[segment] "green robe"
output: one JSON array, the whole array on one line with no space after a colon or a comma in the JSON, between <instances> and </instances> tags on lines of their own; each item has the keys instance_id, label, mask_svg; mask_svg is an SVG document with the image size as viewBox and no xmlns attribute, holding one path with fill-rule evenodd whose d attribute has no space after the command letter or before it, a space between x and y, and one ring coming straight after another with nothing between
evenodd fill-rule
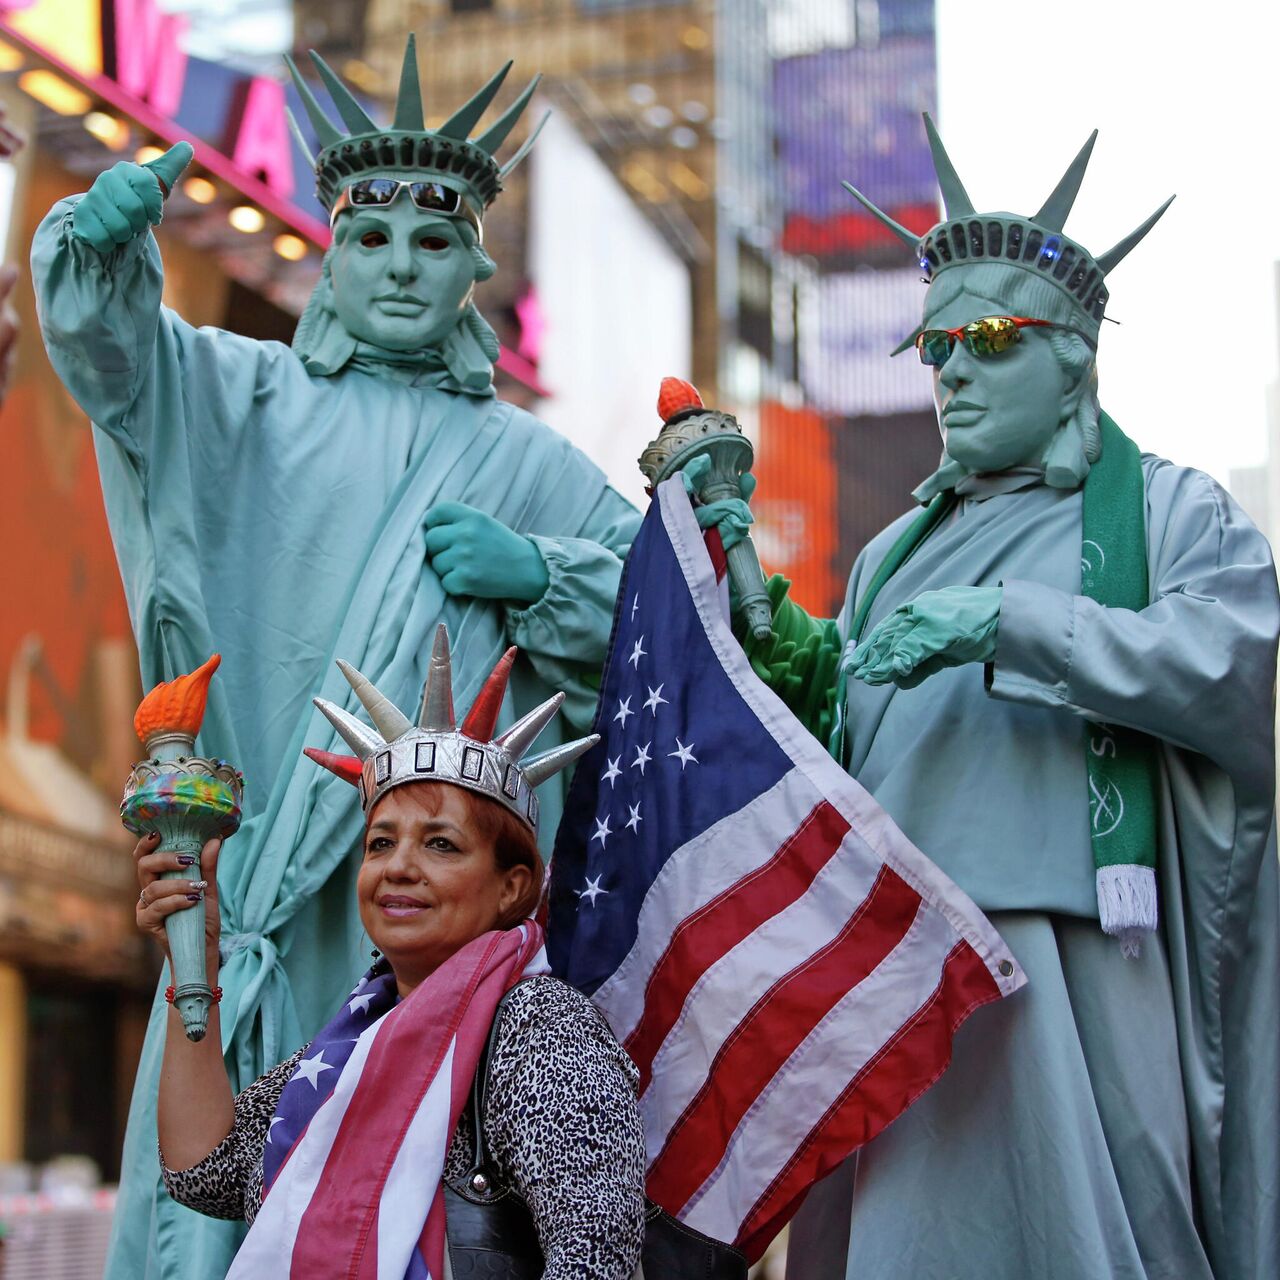
<instances>
[{"instance_id":1,"label":"green robe","mask_svg":"<svg viewBox=\"0 0 1280 1280\"><path fill-rule=\"evenodd\" d=\"M911 691L850 680L846 711L850 769L914 842L983 907L1028 973L1028 987L959 1033L952 1067L921 1101L813 1194L792 1231L791 1280L1083 1280L1253 1280L1280 1275L1280 911L1274 829L1274 688L1280 608L1269 546L1229 497L1205 475L1148 456L1143 459L1151 604L1141 612L1104 608L1080 595L1081 497L1022 476L966 481L967 497L881 591L864 634L899 604L944 585L1004 586L995 663L942 670ZM1097 925L1083 720L1130 725L1160 739L1158 876L1161 926L1134 962ZM877 536L855 563L841 625L845 638L855 602L913 512Z\"/></svg>"},{"instance_id":2,"label":"green robe","mask_svg":"<svg viewBox=\"0 0 1280 1280\"><path fill-rule=\"evenodd\" d=\"M585 456L531 415L494 399L413 384L413 372L354 365L331 377L311 377L289 347L192 327L161 305L162 273L158 247L150 232L103 257L70 235L71 199L54 207L36 234L32 261L42 329L55 370L93 422L104 493L147 687L194 667L216 650L223 656L199 745L238 764L247 777L244 827L223 851L218 874L223 916L222 1025L231 1083L242 1088L313 1035L368 961L352 888L362 821L354 790L300 756L303 745L346 751L310 700L317 693L355 711L359 707L332 659L348 659L399 706L414 706L422 691L433 629L443 619L453 636L455 702L465 708L507 644L520 645L502 724L566 688L565 715L585 730L594 711L594 683L606 650L622 561L640 518ZM197 1216L162 1194L156 1156L155 1103L167 1006L157 999L136 1083L108 1270L108 1280L211 1280L224 1274L243 1228ZM422 515L445 500L467 502L534 539L548 567L549 585L541 600L524 609L446 595L425 557ZM561 795L542 789L542 829L547 846L558 822ZM549 747L568 734L559 722L538 743Z\"/></svg>"}]
</instances>

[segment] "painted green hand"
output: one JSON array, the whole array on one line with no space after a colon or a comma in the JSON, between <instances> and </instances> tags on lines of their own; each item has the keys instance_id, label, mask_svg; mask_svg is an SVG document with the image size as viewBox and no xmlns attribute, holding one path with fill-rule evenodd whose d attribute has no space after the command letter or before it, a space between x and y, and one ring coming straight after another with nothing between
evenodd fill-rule
<instances>
[{"instance_id":1,"label":"painted green hand","mask_svg":"<svg viewBox=\"0 0 1280 1280\"><path fill-rule=\"evenodd\" d=\"M100 253L107 254L162 221L164 199L173 188L193 156L193 149L188 142L178 142L163 155L144 165L121 161L97 177L87 193L76 205L72 217L71 233Z\"/></svg>"},{"instance_id":2,"label":"painted green hand","mask_svg":"<svg viewBox=\"0 0 1280 1280\"><path fill-rule=\"evenodd\" d=\"M528 538L515 532L486 513L462 503L448 502L431 507L424 517L426 555L447 594L486 599L505 599L529 605L541 598L549 583L548 571L537 546Z\"/></svg>"},{"instance_id":3,"label":"painted green hand","mask_svg":"<svg viewBox=\"0 0 1280 1280\"><path fill-rule=\"evenodd\" d=\"M880 685L892 682L905 689L913 688L943 668L990 661L995 657L1002 588L952 587L927 592L885 617L854 652L852 674L870 685Z\"/></svg>"},{"instance_id":4,"label":"painted green hand","mask_svg":"<svg viewBox=\"0 0 1280 1280\"><path fill-rule=\"evenodd\" d=\"M749 471L739 477L740 498L727 498L695 507L695 514L701 529L719 528L723 547L726 552L749 535L749 527L755 521L748 504L756 486L756 479ZM710 456L703 455L692 460L680 473L682 481L691 498L696 498L711 468Z\"/></svg>"}]
</instances>

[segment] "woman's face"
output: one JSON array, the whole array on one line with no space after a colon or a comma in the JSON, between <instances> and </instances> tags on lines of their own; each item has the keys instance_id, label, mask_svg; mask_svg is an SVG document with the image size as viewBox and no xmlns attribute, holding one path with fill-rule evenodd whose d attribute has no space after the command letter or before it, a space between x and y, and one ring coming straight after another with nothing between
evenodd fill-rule
<instances>
[{"instance_id":1,"label":"woman's face","mask_svg":"<svg viewBox=\"0 0 1280 1280\"><path fill-rule=\"evenodd\" d=\"M440 801L435 813L421 803L422 785L409 783L389 791L373 809L366 832L363 859L356 884L361 921L376 946L387 956L403 996L464 945L494 927L531 886L529 867L498 868L492 842L476 835L465 793L455 786L438 786L430 804Z\"/></svg>"}]
</instances>

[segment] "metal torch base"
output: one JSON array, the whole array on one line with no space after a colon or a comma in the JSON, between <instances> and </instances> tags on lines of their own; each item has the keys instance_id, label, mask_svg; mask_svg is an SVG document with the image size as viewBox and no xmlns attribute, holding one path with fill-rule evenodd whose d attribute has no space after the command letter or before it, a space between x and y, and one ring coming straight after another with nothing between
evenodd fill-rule
<instances>
[{"instance_id":1,"label":"metal torch base","mask_svg":"<svg viewBox=\"0 0 1280 1280\"><path fill-rule=\"evenodd\" d=\"M213 1001L213 990L205 983L186 983L175 989L173 1002L181 1017L187 1038L193 1042L200 1042L207 1032L209 1009Z\"/></svg>"}]
</instances>

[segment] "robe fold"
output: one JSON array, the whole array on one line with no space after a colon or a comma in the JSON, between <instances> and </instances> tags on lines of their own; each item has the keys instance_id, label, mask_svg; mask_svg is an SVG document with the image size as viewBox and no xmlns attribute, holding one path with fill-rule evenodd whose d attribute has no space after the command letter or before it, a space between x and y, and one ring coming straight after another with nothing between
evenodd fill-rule
<instances>
[{"instance_id":1,"label":"robe fold","mask_svg":"<svg viewBox=\"0 0 1280 1280\"><path fill-rule=\"evenodd\" d=\"M454 647L454 697L464 709L507 644L521 646L500 722L504 726L562 688L569 724L589 727L624 554L640 518L585 456L531 415L488 396L467 396L349 367L333 377L311 377L289 347L189 325L161 305L163 278L158 246L150 232L103 256L70 236L71 198L55 206L34 237L32 265L43 335L55 370L92 421L107 509L147 688L222 653L199 746L242 767L247 779L244 824L220 857L224 1048L233 1090L245 1086L312 1036L367 962L354 896L355 857L363 827L354 791L301 756L303 745L346 750L310 701L317 693L355 712L359 704L332 661L348 659L400 707L418 705L436 623L447 622ZM180 1209L161 1190L156 1156L155 1103L167 1007L158 995L134 1089L107 1280L213 1280L224 1275L243 1229ZM442 501L467 502L534 540L548 568L549 588L529 607L447 596L426 559L422 517ZM553 783L540 791L546 847L558 823L562 796ZM571 736L559 721L538 742L541 749Z\"/></svg>"},{"instance_id":2,"label":"robe fold","mask_svg":"<svg viewBox=\"0 0 1280 1280\"><path fill-rule=\"evenodd\" d=\"M1028 988L957 1037L952 1068L932 1091L815 1193L793 1230L790 1275L808 1280L1082 1280L1263 1280L1280 1275L1280 909L1274 825L1274 692L1280 605L1270 547L1235 504L1207 475L1144 455L1150 606L1140 611L1105 608L1081 595L1081 496L1026 479L1014 492L981 482L889 581L874 604L865 635L894 608L933 588L1004 585L994 663L945 669L909 691L850 680L846 707L849 768L915 843L983 907L1028 973ZM1084 721L1129 725L1159 739L1159 930L1133 962L1098 927ZM857 600L913 512L878 535L855 562L841 624L846 634Z\"/></svg>"}]
</instances>

